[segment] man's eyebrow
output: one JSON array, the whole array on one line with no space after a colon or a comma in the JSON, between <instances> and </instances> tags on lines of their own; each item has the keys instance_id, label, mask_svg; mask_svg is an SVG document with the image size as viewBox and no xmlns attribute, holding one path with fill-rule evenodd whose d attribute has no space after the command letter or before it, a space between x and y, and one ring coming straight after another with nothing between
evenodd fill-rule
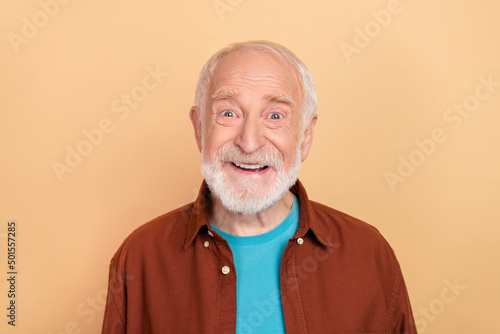
<instances>
[{"instance_id":1,"label":"man's eyebrow","mask_svg":"<svg viewBox=\"0 0 500 334\"><path fill-rule=\"evenodd\" d=\"M239 95L238 94L237 90L222 90L218 91L212 95L212 100L224 99L231 98L237 95Z\"/></svg>"},{"instance_id":2,"label":"man's eyebrow","mask_svg":"<svg viewBox=\"0 0 500 334\"><path fill-rule=\"evenodd\" d=\"M285 94L269 94L271 95L267 95L266 97L269 101L280 102L288 104L293 107L294 106L296 105L295 101L289 96Z\"/></svg>"}]
</instances>

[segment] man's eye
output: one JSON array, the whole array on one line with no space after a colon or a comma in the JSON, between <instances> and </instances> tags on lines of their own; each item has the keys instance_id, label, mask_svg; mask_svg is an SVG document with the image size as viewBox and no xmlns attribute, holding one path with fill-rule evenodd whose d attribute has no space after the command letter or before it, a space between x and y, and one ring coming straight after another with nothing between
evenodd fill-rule
<instances>
[{"instance_id":1,"label":"man's eye","mask_svg":"<svg viewBox=\"0 0 500 334\"><path fill-rule=\"evenodd\" d=\"M274 113L270 113L268 116L268 118L273 119L280 119L284 117L284 116L279 113L273 112Z\"/></svg>"},{"instance_id":2,"label":"man's eye","mask_svg":"<svg viewBox=\"0 0 500 334\"><path fill-rule=\"evenodd\" d=\"M226 111L221 112L221 115L227 117L236 117L236 115L233 111L229 110L224 110Z\"/></svg>"}]
</instances>

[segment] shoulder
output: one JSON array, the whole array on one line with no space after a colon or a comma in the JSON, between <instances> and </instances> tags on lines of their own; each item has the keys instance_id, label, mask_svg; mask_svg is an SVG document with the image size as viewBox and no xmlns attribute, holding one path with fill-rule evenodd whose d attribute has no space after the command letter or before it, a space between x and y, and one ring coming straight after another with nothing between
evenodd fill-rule
<instances>
[{"instance_id":1,"label":"shoulder","mask_svg":"<svg viewBox=\"0 0 500 334\"><path fill-rule=\"evenodd\" d=\"M334 228L340 232L350 233L355 232L363 235L368 235L375 236L380 235L379 231L373 226L357 218L345 213L320 203L314 201L310 201L312 208L317 219L321 222L324 227Z\"/></svg>"},{"instance_id":2,"label":"shoulder","mask_svg":"<svg viewBox=\"0 0 500 334\"><path fill-rule=\"evenodd\" d=\"M325 234L327 238L343 248L362 255L383 255L389 258L395 259L393 250L377 228L359 219L338 210L317 202L310 201L313 212L313 216L317 223Z\"/></svg>"},{"instance_id":3,"label":"shoulder","mask_svg":"<svg viewBox=\"0 0 500 334\"><path fill-rule=\"evenodd\" d=\"M316 202L310 202L315 214L312 215L317 222L317 226L321 226L322 231L327 239L333 244L332 253L327 262L333 267L342 268L342 272L346 275L350 275L354 278L360 276L367 278L368 280L382 282L389 290L397 288L402 279L400 265L392 248L377 228L359 219L337 210ZM387 297L388 301L392 297Z\"/></svg>"},{"instance_id":4,"label":"shoulder","mask_svg":"<svg viewBox=\"0 0 500 334\"><path fill-rule=\"evenodd\" d=\"M177 248L182 246L185 240L188 222L193 208L193 202L171 211L151 220L136 228L122 243L113 258L128 256L131 253L138 255L145 252L153 251L154 249Z\"/></svg>"}]
</instances>

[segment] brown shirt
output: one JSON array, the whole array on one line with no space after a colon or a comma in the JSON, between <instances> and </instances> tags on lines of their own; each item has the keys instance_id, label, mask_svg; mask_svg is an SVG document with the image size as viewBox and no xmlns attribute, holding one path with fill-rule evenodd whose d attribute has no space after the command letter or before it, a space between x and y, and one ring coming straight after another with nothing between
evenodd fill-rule
<instances>
[{"instance_id":1,"label":"brown shirt","mask_svg":"<svg viewBox=\"0 0 500 334\"><path fill-rule=\"evenodd\" d=\"M102 333L116 334L121 333L139 334L146 333L190 333L225 334L236 333L236 274L231 251L227 242L210 227L206 209L209 193L204 182L196 201L157 218L139 227L125 240L111 260L108 295ZM299 227L294 237L290 239L282 257L280 276L283 310L287 334L324 333L417 333L406 289L398 262L390 246L375 228L359 220L331 208L309 200L302 184L298 181L291 190L300 200Z\"/></svg>"}]
</instances>

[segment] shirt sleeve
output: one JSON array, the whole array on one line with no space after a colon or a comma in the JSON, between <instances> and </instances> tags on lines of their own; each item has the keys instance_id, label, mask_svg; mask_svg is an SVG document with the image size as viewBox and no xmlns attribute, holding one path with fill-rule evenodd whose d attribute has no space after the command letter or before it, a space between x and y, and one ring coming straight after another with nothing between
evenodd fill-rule
<instances>
[{"instance_id":1,"label":"shirt sleeve","mask_svg":"<svg viewBox=\"0 0 500 334\"><path fill-rule=\"evenodd\" d=\"M390 312L392 321L394 324L391 334L417 334L417 332L410 302L405 283L399 265L397 265L397 278L395 281L393 292L393 299L391 305L391 310Z\"/></svg>"},{"instance_id":2,"label":"shirt sleeve","mask_svg":"<svg viewBox=\"0 0 500 334\"><path fill-rule=\"evenodd\" d=\"M102 334L126 334L125 325L126 320L125 316L126 312L125 300L126 296L125 289L125 276L118 268L116 258L113 258L110 263L109 274L109 278L107 299L105 309L102 331Z\"/></svg>"}]
</instances>

